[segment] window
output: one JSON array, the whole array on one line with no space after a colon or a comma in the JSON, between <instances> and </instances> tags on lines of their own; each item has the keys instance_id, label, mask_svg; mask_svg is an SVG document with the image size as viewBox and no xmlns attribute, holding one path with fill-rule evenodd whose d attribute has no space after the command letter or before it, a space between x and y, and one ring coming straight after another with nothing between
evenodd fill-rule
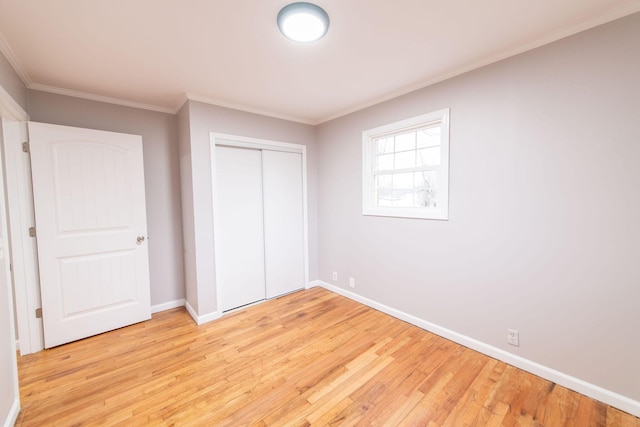
<instances>
[{"instance_id":1,"label":"window","mask_svg":"<svg viewBox=\"0 0 640 427\"><path fill-rule=\"evenodd\" d=\"M363 132L363 215L370 215L447 220L448 216L449 110L444 109L438 111L368 130Z\"/></svg>"}]
</instances>

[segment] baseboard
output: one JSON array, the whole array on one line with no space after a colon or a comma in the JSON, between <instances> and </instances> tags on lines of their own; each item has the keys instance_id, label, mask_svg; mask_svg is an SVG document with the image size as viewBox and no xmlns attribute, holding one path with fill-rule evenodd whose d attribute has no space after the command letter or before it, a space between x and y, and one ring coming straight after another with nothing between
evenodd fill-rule
<instances>
[{"instance_id":1,"label":"baseboard","mask_svg":"<svg viewBox=\"0 0 640 427\"><path fill-rule=\"evenodd\" d=\"M536 375L597 400L634 415L640 417L640 402L561 372L477 340L406 313L331 284L319 280L309 283L308 288L318 286L387 314L457 343Z\"/></svg>"},{"instance_id":2,"label":"baseboard","mask_svg":"<svg viewBox=\"0 0 640 427\"><path fill-rule=\"evenodd\" d=\"M18 398L15 398L5 420L3 426L6 427L12 427L14 426L18 416L20 412L20 403Z\"/></svg>"},{"instance_id":3,"label":"baseboard","mask_svg":"<svg viewBox=\"0 0 640 427\"><path fill-rule=\"evenodd\" d=\"M310 282L309 282L305 285L305 289L310 289L314 287L325 287L323 282L320 280L315 280Z\"/></svg>"},{"instance_id":4,"label":"baseboard","mask_svg":"<svg viewBox=\"0 0 640 427\"><path fill-rule=\"evenodd\" d=\"M185 306L185 299L181 299L177 300L171 301L168 302L152 306L151 307L151 312L152 314L171 309Z\"/></svg>"},{"instance_id":5,"label":"baseboard","mask_svg":"<svg viewBox=\"0 0 640 427\"><path fill-rule=\"evenodd\" d=\"M220 313L216 311L205 315L199 316L196 311L189 303L187 300L184 305L187 310L197 325L201 325L218 319L222 316Z\"/></svg>"}]
</instances>

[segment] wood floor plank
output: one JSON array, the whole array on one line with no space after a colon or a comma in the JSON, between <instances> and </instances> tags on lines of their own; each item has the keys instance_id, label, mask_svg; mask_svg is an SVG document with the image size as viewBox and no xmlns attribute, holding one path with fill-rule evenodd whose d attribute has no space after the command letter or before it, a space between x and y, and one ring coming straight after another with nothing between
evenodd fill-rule
<instances>
[{"instance_id":1,"label":"wood floor plank","mask_svg":"<svg viewBox=\"0 0 640 427\"><path fill-rule=\"evenodd\" d=\"M597 426L640 426L640 419L525 372L325 290L315 287L231 313L216 321L197 327L182 307L155 314L151 320L80 341L18 358L22 409L16 426L86 426L90 425L127 426L353 426L366 425L407 426Z\"/></svg>"}]
</instances>

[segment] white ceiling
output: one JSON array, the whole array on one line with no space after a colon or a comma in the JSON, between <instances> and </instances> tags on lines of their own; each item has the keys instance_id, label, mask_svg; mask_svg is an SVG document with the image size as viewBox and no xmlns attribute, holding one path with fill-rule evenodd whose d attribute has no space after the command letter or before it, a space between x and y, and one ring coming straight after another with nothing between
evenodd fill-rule
<instances>
[{"instance_id":1,"label":"white ceiling","mask_svg":"<svg viewBox=\"0 0 640 427\"><path fill-rule=\"evenodd\" d=\"M327 36L316 44L303 45L290 42L279 34L276 24L278 10L292 1L284 0L0 0L0 48L29 87L171 112L175 112L187 98L312 124L322 122L617 18L640 11L640 0L319 0L315 2L330 14L331 25Z\"/></svg>"}]
</instances>

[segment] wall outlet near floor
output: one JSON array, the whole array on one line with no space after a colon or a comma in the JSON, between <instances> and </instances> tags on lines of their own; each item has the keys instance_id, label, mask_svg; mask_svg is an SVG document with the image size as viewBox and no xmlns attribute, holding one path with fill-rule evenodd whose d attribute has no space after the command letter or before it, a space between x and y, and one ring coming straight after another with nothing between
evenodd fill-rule
<instances>
[{"instance_id":1,"label":"wall outlet near floor","mask_svg":"<svg viewBox=\"0 0 640 427\"><path fill-rule=\"evenodd\" d=\"M332 280L336 282L338 281L338 273L334 271L332 274Z\"/></svg>"},{"instance_id":2,"label":"wall outlet near floor","mask_svg":"<svg viewBox=\"0 0 640 427\"><path fill-rule=\"evenodd\" d=\"M349 287L351 288L355 288L355 279L352 277L350 277L349 280Z\"/></svg>"},{"instance_id":3,"label":"wall outlet near floor","mask_svg":"<svg viewBox=\"0 0 640 427\"><path fill-rule=\"evenodd\" d=\"M507 329L507 343L514 346L519 346L519 331L512 329Z\"/></svg>"}]
</instances>

